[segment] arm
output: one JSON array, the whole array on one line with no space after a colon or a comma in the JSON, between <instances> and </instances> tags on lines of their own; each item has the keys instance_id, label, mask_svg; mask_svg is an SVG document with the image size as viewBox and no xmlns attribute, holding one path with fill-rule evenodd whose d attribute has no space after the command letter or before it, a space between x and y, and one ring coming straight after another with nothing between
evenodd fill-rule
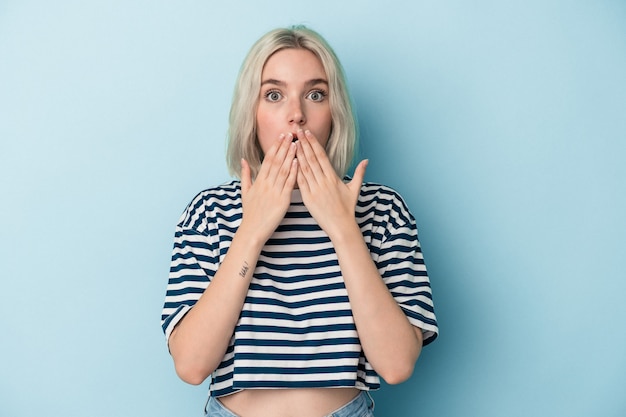
<instances>
[{"instance_id":1,"label":"arm","mask_svg":"<svg viewBox=\"0 0 626 417\"><path fill-rule=\"evenodd\" d=\"M411 325L405 314L390 293L373 262L358 225L347 224L331 238L333 242L348 293L358 334L367 359L386 382L392 384L403 382L410 377L421 350L423 341L421 329Z\"/></svg>"},{"instance_id":2,"label":"arm","mask_svg":"<svg viewBox=\"0 0 626 417\"><path fill-rule=\"evenodd\" d=\"M169 346L176 370L181 379L192 384L200 384L219 366L227 349L243 306L254 269L262 248L282 219L289 206L291 193L296 180L297 165L295 161L295 145L281 138L268 152L256 180L252 185L249 165L242 160L242 196L243 214L242 221L234 236L224 260L200 298L194 306L177 325L170 335Z\"/></svg>"},{"instance_id":3,"label":"arm","mask_svg":"<svg viewBox=\"0 0 626 417\"><path fill-rule=\"evenodd\" d=\"M345 283L356 326L365 355L379 375L389 383L399 383L409 378L420 353L423 341L421 330L412 325L387 288L372 260L355 218L355 208L366 167L366 161L362 161L356 168L354 178L350 183L344 184L336 175L323 149L310 133L306 133L298 143L298 151L297 156L299 161L298 182L306 206L333 243Z\"/></svg>"}]
</instances>

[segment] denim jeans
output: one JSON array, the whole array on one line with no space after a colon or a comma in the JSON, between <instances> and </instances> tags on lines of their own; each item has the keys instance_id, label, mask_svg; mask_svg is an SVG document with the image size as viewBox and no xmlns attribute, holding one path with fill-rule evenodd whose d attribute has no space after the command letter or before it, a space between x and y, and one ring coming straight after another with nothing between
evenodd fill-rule
<instances>
[{"instance_id":1,"label":"denim jeans","mask_svg":"<svg viewBox=\"0 0 626 417\"><path fill-rule=\"evenodd\" d=\"M367 391L362 391L357 397L345 405L324 417L374 417L374 402L370 395ZM221 402L214 397L210 397L205 408L205 416L210 417L239 417L223 406Z\"/></svg>"}]
</instances>

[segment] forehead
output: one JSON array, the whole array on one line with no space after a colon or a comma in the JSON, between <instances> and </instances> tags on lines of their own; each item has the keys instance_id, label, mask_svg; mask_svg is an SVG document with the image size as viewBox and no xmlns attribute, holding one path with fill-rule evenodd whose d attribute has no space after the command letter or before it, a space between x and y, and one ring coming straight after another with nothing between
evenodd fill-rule
<instances>
[{"instance_id":1,"label":"forehead","mask_svg":"<svg viewBox=\"0 0 626 417\"><path fill-rule=\"evenodd\" d=\"M321 61L314 53L306 49L298 48L288 48L277 51L269 57L264 66L262 72L262 81L270 78L283 81L292 81L316 79L326 79L326 74Z\"/></svg>"}]
</instances>

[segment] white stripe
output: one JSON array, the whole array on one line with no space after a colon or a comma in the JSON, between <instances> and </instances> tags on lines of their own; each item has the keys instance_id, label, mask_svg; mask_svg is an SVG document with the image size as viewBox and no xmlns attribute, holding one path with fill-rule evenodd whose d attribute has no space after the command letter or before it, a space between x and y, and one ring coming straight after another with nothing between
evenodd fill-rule
<instances>
[{"instance_id":1,"label":"white stripe","mask_svg":"<svg viewBox=\"0 0 626 417\"><path fill-rule=\"evenodd\" d=\"M303 346L302 347L286 346L262 346L262 352L266 354L301 354L306 355L320 353L347 352L359 352L362 350L360 345L354 344L342 344L340 345ZM238 345L235 349L237 353L257 353L261 351L260 346L254 346Z\"/></svg>"},{"instance_id":2,"label":"white stripe","mask_svg":"<svg viewBox=\"0 0 626 417\"><path fill-rule=\"evenodd\" d=\"M307 382L312 381L326 381L330 379L354 379L357 372L341 372L339 373L316 373L294 374L277 374L265 373L253 374L235 373L234 377L234 381L264 381L268 382L279 381ZM304 373L307 370L303 370Z\"/></svg>"},{"instance_id":3,"label":"white stripe","mask_svg":"<svg viewBox=\"0 0 626 417\"><path fill-rule=\"evenodd\" d=\"M312 287L317 287L329 285L335 285L343 282L343 278L340 275L335 277L323 278L319 278L308 280L299 280L291 282L279 282L274 280L263 278L264 279L253 278L253 283L266 287L272 286L282 290L293 290L306 289Z\"/></svg>"},{"instance_id":4,"label":"white stripe","mask_svg":"<svg viewBox=\"0 0 626 417\"><path fill-rule=\"evenodd\" d=\"M259 290L249 290L249 297L266 298L270 298L276 300L280 300L291 303L303 302L322 298L346 296L348 295L345 289L335 289L333 290L318 291L313 294L308 293L288 295L283 295L272 292Z\"/></svg>"},{"instance_id":5,"label":"white stripe","mask_svg":"<svg viewBox=\"0 0 626 417\"><path fill-rule=\"evenodd\" d=\"M195 288L202 289L206 289L209 283L208 281L203 282L199 281L189 281L191 282L187 282L173 283L168 286L168 291L175 291L183 289L190 289Z\"/></svg>"},{"instance_id":6,"label":"white stripe","mask_svg":"<svg viewBox=\"0 0 626 417\"><path fill-rule=\"evenodd\" d=\"M239 320L239 324L243 325L252 324L263 326L271 326L290 327L296 329L302 329L314 326L322 326L332 324L334 325L339 324L352 324L354 321L352 316L341 316L343 317L320 318L316 318L298 321L292 320L269 318L259 318L243 317Z\"/></svg>"},{"instance_id":7,"label":"white stripe","mask_svg":"<svg viewBox=\"0 0 626 417\"><path fill-rule=\"evenodd\" d=\"M202 293L189 293L187 294L186 294L166 296L166 302L171 303L183 303L186 301L197 301L202 295Z\"/></svg>"},{"instance_id":8,"label":"white stripe","mask_svg":"<svg viewBox=\"0 0 626 417\"><path fill-rule=\"evenodd\" d=\"M307 341L311 342L318 341L323 341L336 338L354 338L358 337L356 331L343 331L315 332L311 331L305 334L305 335L293 333L281 332L255 332L236 330L236 336L240 339L248 339L272 341ZM264 346L260 348L264 350Z\"/></svg>"},{"instance_id":9,"label":"white stripe","mask_svg":"<svg viewBox=\"0 0 626 417\"><path fill-rule=\"evenodd\" d=\"M270 263L278 267L286 265L297 265L302 264L308 266L317 263L327 262L332 261L338 260L335 254L320 255L305 255L298 256L298 253L294 252L293 253L294 256L290 257L278 257L274 258L263 255L259 256L259 261Z\"/></svg>"},{"instance_id":10,"label":"white stripe","mask_svg":"<svg viewBox=\"0 0 626 417\"><path fill-rule=\"evenodd\" d=\"M300 360L260 360L256 359L252 360L247 360L241 359L237 360L237 366L240 367L265 368L274 368L297 369L301 369L304 373L307 367L327 367L352 365L356 367L358 364L358 358L354 358L351 364L346 363L347 359L343 358L336 359Z\"/></svg>"},{"instance_id":11,"label":"white stripe","mask_svg":"<svg viewBox=\"0 0 626 417\"><path fill-rule=\"evenodd\" d=\"M271 312L296 315L297 316L312 313L325 312L329 310L331 305L333 311L350 310L350 305L348 301L344 303L338 303L319 305L314 305L297 308L290 308L279 306L260 304L255 304L253 309L249 303L244 304L244 309L262 312Z\"/></svg>"}]
</instances>

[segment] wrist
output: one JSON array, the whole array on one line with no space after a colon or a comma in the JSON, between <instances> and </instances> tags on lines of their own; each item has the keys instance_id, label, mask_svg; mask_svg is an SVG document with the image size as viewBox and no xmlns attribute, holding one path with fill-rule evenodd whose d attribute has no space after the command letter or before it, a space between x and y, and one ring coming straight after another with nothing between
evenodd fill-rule
<instances>
[{"instance_id":1,"label":"wrist","mask_svg":"<svg viewBox=\"0 0 626 417\"><path fill-rule=\"evenodd\" d=\"M238 244L246 246L251 251L258 255L261 251L265 244L269 238L265 236L260 233L258 228L250 227L243 221L242 222L236 231L233 237L233 245L236 240Z\"/></svg>"},{"instance_id":2,"label":"wrist","mask_svg":"<svg viewBox=\"0 0 626 417\"><path fill-rule=\"evenodd\" d=\"M329 237L335 248L346 245L352 245L356 243L363 242L363 236L361 232L360 228L356 221L344 223L343 227L337 228L335 232L328 233Z\"/></svg>"}]
</instances>

